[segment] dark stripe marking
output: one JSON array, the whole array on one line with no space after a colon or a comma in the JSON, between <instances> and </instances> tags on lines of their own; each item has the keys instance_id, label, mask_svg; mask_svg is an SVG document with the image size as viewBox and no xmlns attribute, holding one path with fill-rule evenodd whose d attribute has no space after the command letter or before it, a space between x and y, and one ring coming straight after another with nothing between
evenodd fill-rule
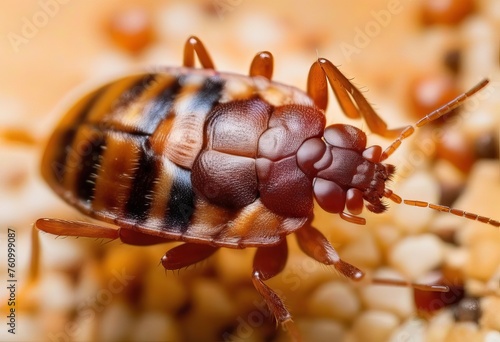
<instances>
[{"instance_id":1,"label":"dark stripe marking","mask_svg":"<svg viewBox=\"0 0 500 342\"><path fill-rule=\"evenodd\" d=\"M184 233L188 229L192 215L195 209L193 188L191 181L191 172L185 169L178 167L175 173L175 177L170 192L170 196L165 218L165 230L173 230Z\"/></svg>"},{"instance_id":2,"label":"dark stripe marking","mask_svg":"<svg viewBox=\"0 0 500 342\"><path fill-rule=\"evenodd\" d=\"M102 160L102 156L105 149L105 139L103 133L100 133L91 135L85 142L85 146L81 146L81 150L90 151L81 157L81 165L76 177L76 187L75 191L78 198L84 201L88 201L92 199L95 191L95 182Z\"/></svg>"},{"instance_id":3,"label":"dark stripe marking","mask_svg":"<svg viewBox=\"0 0 500 342\"><path fill-rule=\"evenodd\" d=\"M71 151L77 131L80 126L86 119L88 115L94 106L94 105L105 92L109 86L104 86L93 94L87 101L73 121L72 128L67 127L63 133L57 132L54 134L59 134L60 136L57 142L57 146L53 147L55 149L56 153L53 159L52 166L53 172L55 173L57 181L62 184L64 180L64 175L66 171L66 162L68 155Z\"/></svg>"},{"instance_id":4,"label":"dark stripe marking","mask_svg":"<svg viewBox=\"0 0 500 342\"><path fill-rule=\"evenodd\" d=\"M140 120L137 126L137 130L150 135L154 133L160 122L170 114L175 99L181 88L180 79L176 78L174 82L166 86L154 99L150 100L145 107Z\"/></svg>"},{"instance_id":5,"label":"dark stripe marking","mask_svg":"<svg viewBox=\"0 0 500 342\"><path fill-rule=\"evenodd\" d=\"M193 188L191 180L191 171L178 167L173 182L170 192L170 196L165 218L165 230L174 230L183 233L189 228L191 218L195 209L195 201ZM201 113L205 114L209 112L220 98L225 83L223 79L218 77L208 77L191 99L192 110ZM178 82L183 84L183 79Z\"/></svg>"},{"instance_id":6,"label":"dark stripe marking","mask_svg":"<svg viewBox=\"0 0 500 342\"><path fill-rule=\"evenodd\" d=\"M147 74L142 77L128 89L121 94L116 101L113 107L112 111L120 109L127 106L132 102L142 95L144 91L154 85L156 81L156 74Z\"/></svg>"},{"instance_id":7,"label":"dark stripe marking","mask_svg":"<svg viewBox=\"0 0 500 342\"><path fill-rule=\"evenodd\" d=\"M141 154L134 177L129 198L125 206L125 214L139 223L146 221L148 217L150 209L152 205L154 185L158 175L158 168L157 164L158 160L151 148L147 137L137 136L133 136L134 139L140 139Z\"/></svg>"},{"instance_id":8,"label":"dark stripe marking","mask_svg":"<svg viewBox=\"0 0 500 342\"><path fill-rule=\"evenodd\" d=\"M222 78L214 76L208 77L192 99L192 106L197 109L203 110L207 113L212 109L215 103L220 99L222 90L223 90L225 82Z\"/></svg>"}]
</instances>

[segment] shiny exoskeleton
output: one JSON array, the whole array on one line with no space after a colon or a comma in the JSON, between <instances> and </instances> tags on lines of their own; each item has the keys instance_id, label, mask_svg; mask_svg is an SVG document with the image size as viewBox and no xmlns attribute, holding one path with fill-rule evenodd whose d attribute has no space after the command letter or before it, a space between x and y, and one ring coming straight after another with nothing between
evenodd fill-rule
<instances>
[{"instance_id":1,"label":"shiny exoskeleton","mask_svg":"<svg viewBox=\"0 0 500 342\"><path fill-rule=\"evenodd\" d=\"M355 280L363 277L363 273L354 266L342 261L325 237L311 225L314 199L324 209L354 223L365 224L360 215L364 206L377 214L387 209L382 200L385 196L399 203L401 199L385 186L396 168L383 162L414 130L414 126L390 130L357 89L327 59L318 59L310 69L307 92L271 81L273 57L269 52L258 53L252 63L249 76L217 72L203 45L196 37L190 37L185 46L183 67L162 69L156 72L128 76L103 86L84 97L71 108L52 135L42 161L42 173L46 181L64 200L91 217L117 225L118 229L83 222L40 219L36 224L37 228L54 234L119 239L129 244L144 245L180 240L187 242L168 251L161 261L165 269L179 269L204 259L221 247L239 248L257 247L252 278L254 284L279 322L287 326L297 339L289 313L280 299L263 281L275 276L284 268L287 257L286 236L295 232L302 251L326 265L332 265L344 275ZM333 90L344 112L351 118L363 117L373 133L397 139L384 152L380 146L366 147L366 135L354 126L335 124L325 128L328 84ZM484 81L444 107L430 114L415 125L421 126L437 118L457 106L488 82ZM425 206L499 226L498 221L457 210L417 201L404 201L409 205ZM194 68L195 52L204 68ZM398 283L379 279L379 283Z\"/></svg>"}]
</instances>

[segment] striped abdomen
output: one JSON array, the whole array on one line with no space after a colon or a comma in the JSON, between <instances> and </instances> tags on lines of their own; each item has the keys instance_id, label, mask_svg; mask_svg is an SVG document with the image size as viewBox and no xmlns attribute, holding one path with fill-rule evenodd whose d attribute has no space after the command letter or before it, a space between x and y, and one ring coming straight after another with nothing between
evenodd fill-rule
<instances>
[{"instance_id":1,"label":"striped abdomen","mask_svg":"<svg viewBox=\"0 0 500 342\"><path fill-rule=\"evenodd\" d=\"M171 68L162 73L130 76L102 87L83 98L73 106L57 128L50 140L42 162L42 174L54 190L77 209L98 219L165 237L232 247L271 244L303 225L312 206L312 198L307 189L303 203L310 206L293 215L283 212L277 199L283 192L271 190L275 187L267 178L280 179L279 173L282 165L295 163L293 153L284 150L283 158L276 158L269 142L281 136L280 121L288 119L272 108L288 103L311 106L311 100L300 91L258 78L216 73L212 71L180 68ZM250 160L252 172L244 171L250 175L243 181L234 172L233 177L226 177L231 170L216 167L221 154L217 146L224 144L230 134L235 130L214 136L213 132L227 126L220 118L221 108L232 107L231 118L238 121L237 115L248 115L248 112L237 110L238 103L252 104L252 100L267 108L257 138L246 145L250 155L233 146L230 155ZM225 177L227 186L239 184L243 192L252 192L252 198L247 196L244 201L228 203L224 191L219 199L211 197L201 185L219 181ZM324 124L324 118L318 122L312 135L321 135ZM264 148L260 148L257 141L268 134ZM250 131L256 125L246 116ZM246 185L251 174L254 189ZM215 175L209 169L224 170ZM286 145L301 143L292 139ZM216 152L218 158L209 157ZM300 184L308 180L304 176ZM269 134L274 128L275 136Z\"/></svg>"}]
</instances>

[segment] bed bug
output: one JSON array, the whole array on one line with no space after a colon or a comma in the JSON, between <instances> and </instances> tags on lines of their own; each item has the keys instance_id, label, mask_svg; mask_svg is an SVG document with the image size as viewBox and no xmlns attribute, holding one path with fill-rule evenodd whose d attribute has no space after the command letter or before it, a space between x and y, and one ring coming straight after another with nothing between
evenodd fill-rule
<instances>
[{"instance_id":1,"label":"bed bug","mask_svg":"<svg viewBox=\"0 0 500 342\"><path fill-rule=\"evenodd\" d=\"M443 107L429 114L415 124L390 130L356 87L328 59L320 58L314 62L309 72L306 92L271 80L273 71L273 55L268 52L260 52L253 58L248 76L216 71L207 50L198 38L190 37L185 44L183 67L166 67L156 72L127 76L97 89L76 102L59 124L50 138L41 165L42 175L52 189L67 202L88 216L118 226L114 228L93 223L43 218L36 221L37 229L56 235L119 239L127 244L148 245L176 241L185 242L167 251L160 261L166 270L180 269L205 259L222 247L238 249L256 247L251 279L257 291L262 295L276 319L298 340L299 335L282 300L265 282L283 271L287 258L287 235L294 233L303 252L321 263L332 266L347 278L358 281L365 275L360 269L342 260L323 234L312 225L314 200L322 208L354 224L366 224L360 215L364 206L372 212L381 213L387 210L384 198L400 203L402 199L385 186L395 171L395 167L384 162L414 130L450 111L489 82L484 80ZM371 132L395 140L384 150L378 145L367 147L366 133L355 127L341 124L326 126L325 111L327 107L329 86L333 91L345 114L351 118L363 118ZM498 221L459 210L414 200L404 200L406 204L431 208L498 226ZM447 291L445 286L411 284L416 287L432 291ZM406 282L373 279L375 283L409 286ZM195 68L195 56L203 67Z\"/></svg>"}]
</instances>

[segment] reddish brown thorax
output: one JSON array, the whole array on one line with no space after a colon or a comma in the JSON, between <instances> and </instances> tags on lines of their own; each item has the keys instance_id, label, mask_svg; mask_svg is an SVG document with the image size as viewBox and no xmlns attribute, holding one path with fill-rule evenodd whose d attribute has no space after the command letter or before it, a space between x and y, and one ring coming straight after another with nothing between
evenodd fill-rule
<instances>
[{"instance_id":1,"label":"reddish brown thorax","mask_svg":"<svg viewBox=\"0 0 500 342\"><path fill-rule=\"evenodd\" d=\"M332 213L341 213L346 208L352 215L360 215L365 200L369 203L365 206L371 211L377 213L385 211L387 207L381 200L385 192L385 184L391 177L395 170L394 165L379 163L382 150L380 146L376 145L366 148L366 134L354 126L337 124L326 127L323 139L313 137L302 144L297 153L297 162L301 170L313 180L313 193L319 205L325 210Z\"/></svg>"},{"instance_id":2,"label":"reddish brown thorax","mask_svg":"<svg viewBox=\"0 0 500 342\"><path fill-rule=\"evenodd\" d=\"M308 217L313 211L313 192L311 188L311 179L298 168L296 154L303 142L314 137L318 139L322 136L325 124L324 113L314 107L296 104L287 104L275 107L262 99L256 98L234 101L217 105L210 114L206 127L207 140L193 166L193 187L208 198L211 202L231 208L238 209L251 204L259 198L266 207L276 214L288 217ZM213 192L213 187L219 190Z\"/></svg>"}]
</instances>

